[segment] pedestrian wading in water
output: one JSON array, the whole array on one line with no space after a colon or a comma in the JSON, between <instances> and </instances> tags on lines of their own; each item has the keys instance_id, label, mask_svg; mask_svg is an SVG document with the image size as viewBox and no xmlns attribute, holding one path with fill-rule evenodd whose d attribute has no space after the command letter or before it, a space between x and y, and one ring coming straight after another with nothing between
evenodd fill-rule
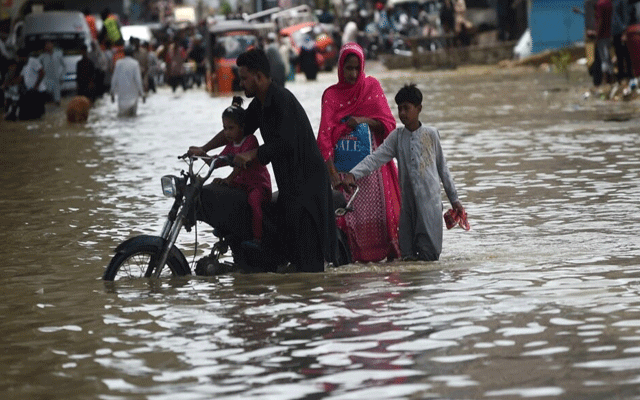
<instances>
[{"instance_id":1,"label":"pedestrian wading in water","mask_svg":"<svg viewBox=\"0 0 640 400\"><path fill-rule=\"evenodd\" d=\"M322 111L317 143L328 168L334 190L341 186L341 173L347 172L373 150L375 150L396 127L396 123L381 85L376 78L365 74L365 57L362 49L357 43L346 43L341 50L338 62L338 82L325 90L322 99ZM353 211L338 219L337 224L347 235L353 260L361 262L374 262L399 258L398 228L400 209L400 191L396 165L391 160L358 182L359 192L353 203Z\"/></svg>"},{"instance_id":2,"label":"pedestrian wading in water","mask_svg":"<svg viewBox=\"0 0 640 400\"><path fill-rule=\"evenodd\" d=\"M464 208L458 198L457 192L443 153L437 128L422 125L419 116L422 109L422 92L414 85L405 85L395 97L400 119L404 126L393 130L378 149L355 166L344 178L344 184L350 186L396 157L398 164L402 202L399 227L399 241L401 253L404 260L434 261L439 259L442 248L443 224L443 209L440 188L440 180L455 212L460 215L466 215Z\"/></svg>"},{"instance_id":3,"label":"pedestrian wading in water","mask_svg":"<svg viewBox=\"0 0 640 400\"><path fill-rule=\"evenodd\" d=\"M118 98L118 116L136 116L138 100L140 96L145 103L145 95L143 90L142 81L139 63L133 57L134 53L134 49L130 46L125 49L125 57L116 62L111 84L111 94L112 102L115 102L116 94Z\"/></svg>"}]
</instances>

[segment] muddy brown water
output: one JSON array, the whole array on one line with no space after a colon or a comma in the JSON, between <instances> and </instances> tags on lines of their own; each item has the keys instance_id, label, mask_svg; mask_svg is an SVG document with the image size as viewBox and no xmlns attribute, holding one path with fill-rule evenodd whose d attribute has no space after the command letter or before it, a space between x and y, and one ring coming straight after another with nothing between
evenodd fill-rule
<instances>
[{"instance_id":1,"label":"muddy brown water","mask_svg":"<svg viewBox=\"0 0 640 400\"><path fill-rule=\"evenodd\" d=\"M172 92L164 87L140 106L138 118L118 119L114 104L99 101L86 125L68 126L59 111L51 110L41 122L1 123L0 234L2 266L0 328L0 391L8 399L287 399L552 398L583 399L640 398L640 154L639 101L611 102L584 96L589 79L582 71L573 71L570 81L559 75L528 70L478 68L432 73L415 73L374 69L391 101L402 83L416 81L425 95L422 122L439 127L445 154L472 226L470 233L457 229L445 232L442 260L431 264L403 263L352 265L315 275L238 275L153 281L137 280L105 284L100 278L116 244L135 234L157 234L171 203L161 193L159 177L185 167L175 158L191 144L202 144L221 127L220 115L230 98L212 98L201 91ZM322 74L317 82L296 81L288 86L305 107L315 128L319 125L321 93L336 77ZM210 248L210 228L198 226L199 256ZM179 245L192 261L194 234L182 233Z\"/></svg>"}]
</instances>

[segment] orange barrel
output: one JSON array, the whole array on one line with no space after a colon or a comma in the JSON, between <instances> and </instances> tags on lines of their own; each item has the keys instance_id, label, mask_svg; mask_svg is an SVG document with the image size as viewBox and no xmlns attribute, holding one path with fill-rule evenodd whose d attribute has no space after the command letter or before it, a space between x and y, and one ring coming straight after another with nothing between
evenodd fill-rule
<instances>
[{"instance_id":1,"label":"orange barrel","mask_svg":"<svg viewBox=\"0 0 640 400\"><path fill-rule=\"evenodd\" d=\"M220 93L231 93L233 90L233 83L234 79L233 68L235 65L235 59L219 59L216 70L216 74L217 86Z\"/></svg>"}]
</instances>

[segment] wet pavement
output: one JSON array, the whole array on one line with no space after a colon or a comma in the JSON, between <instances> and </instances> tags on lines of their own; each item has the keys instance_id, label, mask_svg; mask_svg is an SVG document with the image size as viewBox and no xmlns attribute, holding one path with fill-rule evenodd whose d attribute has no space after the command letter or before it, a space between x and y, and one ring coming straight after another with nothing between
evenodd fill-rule
<instances>
[{"instance_id":1,"label":"wet pavement","mask_svg":"<svg viewBox=\"0 0 640 400\"><path fill-rule=\"evenodd\" d=\"M335 399L502 398L640 399L640 159L640 101L612 102L584 96L589 78L580 71L573 71L569 82L561 75L530 70L503 70L483 67L432 73L390 72L374 66L367 71L380 78L389 100L406 81L417 82L424 95L422 121L440 129L443 148L473 229L445 231L442 259L434 263L404 263L354 264L320 274L259 274L149 281L144 279L105 284L100 278L118 242L137 234L157 234L172 202L161 195L159 178L185 168L177 158L190 145L202 145L221 128L221 112L230 102L230 97L211 97L200 90L173 93L165 87L140 106L137 118L117 119L115 106L105 99L96 104L86 125L68 126L61 111L52 110L41 122L0 123L2 134L0 191L2 278L0 391L12 399ZM298 81L288 86L306 108L314 129L319 126L321 93L336 77L328 73L315 82ZM211 229L198 224L198 257L211 247ZM194 233L182 233L178 245L193 260Z\"/></svg>"}]
</instances>

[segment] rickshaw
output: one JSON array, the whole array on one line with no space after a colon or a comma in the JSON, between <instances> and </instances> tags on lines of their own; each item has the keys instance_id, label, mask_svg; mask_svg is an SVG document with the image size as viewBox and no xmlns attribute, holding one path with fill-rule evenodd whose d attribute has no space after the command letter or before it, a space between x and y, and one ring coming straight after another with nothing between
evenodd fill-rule
<instances>
[{"instance_id":1,"label":"rickshaw","mask_svg":"<svg viewBox=\"0 0 640 400\"><path fill-rule=\"evenodd\" d=\"M241 90L237 71L236 60L239 55L248 50L258 45L259 28L253 24L238 20L234 21L219 21L210 26L206 40L207 50L207 74L206 78L207 86L207 90L211 93L229 93Z\"/></svg>"},{"instance_id":2,"label":"rickshaw","mask_svg":"<svg viewBox=\"0 0 640 400\"><path fill-rule=\"evenodd\" d=\"M317 51L317 61L319 69L325 71L331 71L337 62L338 56L338 49L333 39L324 29L320 23L313 21L308 22L304 22L284 28L280 30L280 35L290 39L292 47L297 54L300 54L300 49L308 39L312 42Z\"/></svg>"}]
</instances>

